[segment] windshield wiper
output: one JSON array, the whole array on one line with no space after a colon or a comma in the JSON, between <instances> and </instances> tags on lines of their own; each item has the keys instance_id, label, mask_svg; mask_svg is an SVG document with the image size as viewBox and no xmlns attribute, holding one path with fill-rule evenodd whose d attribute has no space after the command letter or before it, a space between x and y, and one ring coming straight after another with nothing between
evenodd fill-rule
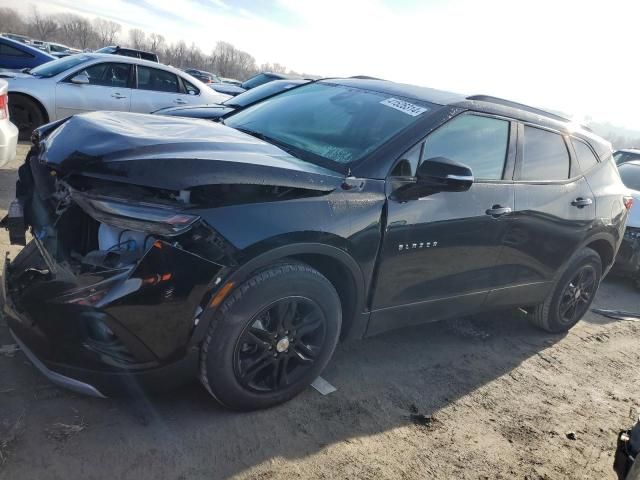
<instances>
[{"instance_id":1,"label":"windshield wiper","mask_svg":"<svg viewBox=\"0 0 640 480\"><path fill-rule=\"evenodd\" d=\"M262 133L254 131L253 130L239 127L234 127L238 130L242 132L264 141L273 145L292 155L297 156L293 153L296 149L290 145L273 138Z\"/></svg>"}]
</instances>

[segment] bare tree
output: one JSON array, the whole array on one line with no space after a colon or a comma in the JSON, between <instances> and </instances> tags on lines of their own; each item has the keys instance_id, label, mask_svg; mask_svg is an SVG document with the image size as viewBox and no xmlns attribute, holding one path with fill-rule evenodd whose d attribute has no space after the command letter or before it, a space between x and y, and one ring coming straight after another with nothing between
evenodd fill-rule
<instances>
[{"instance_id":1,"label":"bare tree","mask_svg":"<svg viewBox=\"0 0 640 480\"><path fill-rule=\"evenodd\" d=\"M115 45L117 36L122 29L121 25L119 23L100 18L95 18L93 24L97 35L97 39L100 47L104 46Z\"/></svg>"},{"instance_id":2,"label":"bare tree","mask_svg":"<svg viewBox=\"0 0 640 480\"><path fill-rule=\"evenodd\" d=\"M157 52L161 51L164 46L165 40L164 36L156 33L151 33L149 36L148 46L151 52Z\"/></svg>"},{"instance_id":3,"label":"bare tree","mask_svg":"<svg viewBox=\"0 0 640 480\"><path fill-rule=\"evenodd\" d=\"M129 30L129 41L132 48L137 49L146 49L147 42L146 41L146 35L143 30L134 28L134 29Z\"/></svg>"},{"instance_id":4,"label":"bare tree","mask_svg":"<svg viewBox=\"0 0 640 480\"><path fill-rule=\"evenodd\" d=\"M280 73L283 74L287 73L287 69L285 66L278 63L265 63L260 65L260 70L264 72Z\"/></svg>"},{"instance_id":5,"label":"bare tree","mask_svg":"<svg viewBox=\"0 0 640 480\"><path fill-rule=\"evenodd\" d=\"M58 23L54 17L45 17L39 13L35 6L33 6L31 16L29 20L29 31L31 35L35 36L39 39L46 39L51 37L55 34L59 27Z\"/></svg>"}]
</instances>

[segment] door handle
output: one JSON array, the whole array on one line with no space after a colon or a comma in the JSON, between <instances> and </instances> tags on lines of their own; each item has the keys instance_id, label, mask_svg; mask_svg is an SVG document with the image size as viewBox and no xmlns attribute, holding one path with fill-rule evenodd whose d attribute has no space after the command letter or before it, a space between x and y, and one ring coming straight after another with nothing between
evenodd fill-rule
<instances>
[{"instance_id":1,"label":"door handle","mask_svg":"<svg viewBox=\"0 0 640 480\"><path fill-rule=\"evenodd\" d=\"M579 208L584 208L584 207L592 204L593 202L591 198L586 198L578 197L573 202L572 200L571 205L576 207Z\"/></svg>"},{"instance_id":2,"label":"door handle","mask_svg":"<svg viewBox=\"0 0 640 480\"><path fill-rule=\"evenodd\" d=\"M486 214L496 218L501 216L512 212L512 209L509 207L503 207L500 205L493 205L492 208L486 210Z\"/></svg>"},{"instance_id":3,"label":"door handle","mask_svg":"<svg viewBox=\"0 0 640 480\"><path fill-rule=\"evenodd\" d=\"M111 97L117 99L123 99L127 98L126 96L122 95L121 94L116 92L116 93L111 94Z\"/></svg>"},{"instance_id":4,"label":"door handle","mask_svg":"<svg viewBox=\"0 0 640 480\"><path fill-rule=\"evenodd\" d=\"M179 98L174 100L174 103L181 105L183 105L187 104L187 101L186 101L182 99Z\"/></svg>"}]
</instances>

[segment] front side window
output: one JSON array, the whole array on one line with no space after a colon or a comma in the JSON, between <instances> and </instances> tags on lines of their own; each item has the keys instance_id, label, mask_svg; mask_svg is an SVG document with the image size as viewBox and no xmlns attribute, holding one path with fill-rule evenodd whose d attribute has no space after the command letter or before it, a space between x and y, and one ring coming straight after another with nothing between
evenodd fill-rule
<instances>
[{"instance_id":1,"label":"front side window","mask_svg":"<svg viewBox=\"0 0 640 480\"><path fill-rule=\"evenodd\" d=\"M12 46L0 43L0 55L4 56L32 58L34 56L30 54Z\"/></svg>"},{"instance_id":2,"label":"front side window","mask_svg":"<svg viewBox=\"0 0 640 480\"><path fill-rule=\"evenodd\" d=\"M538 128L529 126L525 126L523 147L522 164L520 176L520 180L541 181L566 180L569 176L570 158L564 138L559 134L551 132Z\"/></svg>"},{"instance_id":3,"label":"front side window","mask_svg":"<svg viewBox=\"0 0 640 480\"><path fill-rule=\"evenodd\" d=\"M571 141L577 156L578 162L582 171L585 172L594 166L598 163L598 161L595 155L592 151L587 144L579 140L572 138Z\"/></svg>"},{"instance_id":4,"label":"front side window","mask_svg":"<svg viewBox=\"0 0 640 480\"><path fill-rule=\"evenodd\" d=\"M92 85L125 88L129 85L130 69L130 65L119 63L100 63L91 66L77 73L83 73L88 76L90 85Z\"/></svg>"},{"instance_id":5,"label":"front side window","mask_svg":"<svg viewBox=\"0 0 640 480\"><path fill-rule=\"evenodd\" d=\"M306 161L317 162L330 168L348 164L361 159L378 148L392 137L407 128L432 110L433 106L416 101L394 98L387 94L329 83L315 83L286 91L249 107L226 119L225 123L232 127L295 151L294 155Z\"/></svg>"},{"instance_id":6,"label":"front side window","mask_svg":"<svg viewBox=\"0 0 640 480\"><path fill-rule=\"evenodd\" d=\"M474 115L463 115L455 118L436 130L427 138L423 154L423 161L438 157L442 157L462 163L471 168L475 178L483 180L497 180L502 178L508 148L509 130L509 122L505 120Z\"/></svg>"},{"instance_id":7,"label":"front side window","mask_svg":"<svg viewBox=\"0 0 640 480\"><path fill-rule=\"evenodd\" d=\"M627 188L635 190L640 191L640 165L625 164L619 167L619 171L622 181Z\"/></svg>"},{"instance_id":8,"label":"front side window","mask_svg":"<svg viewBox=\"0 0 640 480\"><path fill-rule=\"evenodd\" d=\"M178 84L178 80L176 75L170 72L144 66L137 66L138 76L138 89L156 91L160 92L175 93L179 92Z\"/></svg>"}]
</instances>

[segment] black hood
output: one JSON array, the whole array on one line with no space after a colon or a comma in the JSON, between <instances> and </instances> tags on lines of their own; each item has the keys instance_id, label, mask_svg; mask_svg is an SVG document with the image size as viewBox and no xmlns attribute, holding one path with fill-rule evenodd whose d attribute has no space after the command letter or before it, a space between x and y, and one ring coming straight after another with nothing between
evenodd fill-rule
<instances>
[{"instance_id":1,"label":"black hood","mask_svg":"<svg viewBox=\"0 0 640 480\"><path fill-rule=\"evenodd\" d=\"M342 184L343 177L338 173L296 158L273 145L212 121L120 112L92 112L71 117L54 129L41 144L39 160L63 174L75 174L145 186L175 190L180 190L203 185L226 184L248 184L269 185L330 191ZM43 137L49 132L43 127Z\"/></svg>"}]
</instances>

